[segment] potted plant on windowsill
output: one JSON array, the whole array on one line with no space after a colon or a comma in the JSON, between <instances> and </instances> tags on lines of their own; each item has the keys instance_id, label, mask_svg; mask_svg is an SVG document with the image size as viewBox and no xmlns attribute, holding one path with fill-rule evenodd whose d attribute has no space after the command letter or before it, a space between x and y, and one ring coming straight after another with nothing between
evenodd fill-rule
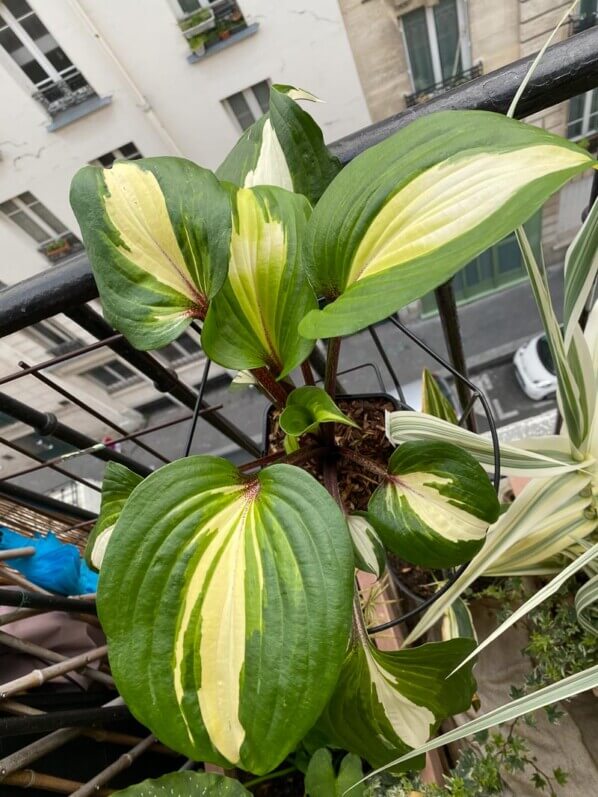
<instances>
[{"instance_id":1,"label":"potted plant on windowsill","mask_svg":"<svg viewBox=\"0 0 598 797\"><path fill-rule=\"evenodd\" d=\"M349 407L339 408L334 392L342 337L368 328L448 279L470 260L526 221L568 179L596 165L587 152L556 135L488 112L445 112L425 116L361 155L343 170L324 145L321 131L296 102L314 96L289 86L272 86L269 112L246 132L215 174L179 157L117 162L109 171L87 166L75 176L71 194L107 318L137 349L155 349L173 342L193 320L202 324L202 347L207 356L227 369L248 370L275 407L285 434L284 448L239 468L218 457L193 456L170 463L143 480L119 465L107 468L100 517L88 544L89 562L100 570L98 613L107 636L113 677L131 712L165 743L191 758L262 775L275 769L308 738L314 744L345 749L376 767L421 753L443 719L469 707L476 687L472 675L474 640L464 637L382 652L368 634L354 581L355 569L374 565L384 547L416 566L432 570L463 566L484 552L500 509L477 446L452 443L448 432L402 443L379 462L367 450L367 425ZM338 486L343 467L367 475L370 493L359 515ZM324 388L315 387L308 360L317 339L329 340ZM583 293L585 260L577 258L569 282L575 308ZM535 454L530 459L575 474L585 457L554 464L554 457ZM394 412L387 434L396 443L399 421ZM566 426L577 436L580 420L569 412ZM355 436L355 445L342 444L346 428Z\"/></svg>"},{"instance_id":2,"label":"potted plant on windowsill","mask_svg":"<svg viewBox=\"0 0 598 797\"><path fill-rule=\"evenodd\" d=\"M206 41L209 34L201 33L193 36L187 40L190 48L196 55L204 55L206 48Z\"/></svg>"},{"instance_id":3,"label":"potted plant on windowsill","mask_svg":"<svg viewBox=\"0 0 598 797\"><path fill-rule=\"evenodd\" d=\"M72 250L72 244L65 238L58 238L44 245L43 250L45 255L51 260L56 260L61 258Z\"/></svg>"},{"instance_id":4,"label":"potted plant on windowsill","mask_svg":"<svg viewBox=\"0 0 598 797\"><path fill-rule=\"evenodd\" d=\"M190 16L179 22L179 26L188 40L197 35L208 31L214 28L216 24L214 10L210 8L203 8Z\"/></svg>"}]
</instances>

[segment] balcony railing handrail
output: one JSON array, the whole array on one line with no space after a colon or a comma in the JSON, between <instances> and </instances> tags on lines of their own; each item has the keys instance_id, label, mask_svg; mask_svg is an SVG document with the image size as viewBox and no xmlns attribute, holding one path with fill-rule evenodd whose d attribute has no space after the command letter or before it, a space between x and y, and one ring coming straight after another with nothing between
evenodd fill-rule
<instances>
[{"instance_id":1,"label":"balcony railing handrail","mask_svg":"<svg viewBox=\"0 0 598 797\"><path fill-rule=\"evenodd\" d=\"M410 94L405 95L406 106L409 107L425 101L440 93L460 85L465 82L472 80L481 76L483 72L483 64L479 62L466 69L463 69L456 73L442 80Z\"/></svg>"}]
</instances>

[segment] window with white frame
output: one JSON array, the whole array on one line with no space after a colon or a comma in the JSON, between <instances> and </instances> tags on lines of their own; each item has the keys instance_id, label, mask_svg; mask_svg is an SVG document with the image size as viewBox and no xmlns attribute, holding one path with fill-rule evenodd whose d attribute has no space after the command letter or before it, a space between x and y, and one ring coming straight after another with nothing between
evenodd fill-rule
<instances>
[{"instance_id":1,"label":"window with white frame","mask_svg":"<svg viewBox=\"0 0 598 797\"><path fill-rule=\"evenodd\" d=\"M419 92L444 83L457 76L471 67L471 55L466 10L463 0L441 0L437 4L424 6L401 16L402 27L414 91Z\"/></svg>"},{"instance_id":2,"label":"window with white frame","mask_svg":"<svg viewBox=\"0 0 598 797\"><path fill-rule=\"evenodd\" d=\"M569 114L567 134L571 138L580 138L598 132L598 89L594 89L583 94L573 97L569 103Z\"/></svg>"},{"instance_id":3,"label":"window with white frame","mask_svg":"<svg viewBox=\"0 0 598 797\"><path fill-rule=\"evenodd\" d=\"M183 14L191 14L203 7L209 7L212 5L218 5L226 0L177 0L178 5Z\"/></svg>"},{"instance_id":4,"label":"window with white frame","mask_svg":"<svg viewBox=\"0 0 598 797\"><path fill-rule=\"evenodd\" d=\"M201 348L198 342L189 333L185 332L173 342L160 349L156 352L159 358L165 361L170 365L177 366L194 359L197 360L201 357Z\"/></svg>"},{"instance_id":5,"label":"window with white frame","mask_svg":"<svg viewBox=\"0 0 598 797\"><path fill-rule=\"evenodd\" d=\"M38 249L53 263L61 261L82 250L82 245L78 238L44 205L30 192L25 192L13 198L0 203L0 212L37 243Z\"/></svg>"},{"instance_id":6,"label":"window with white frame","mask_svg":"<svg viewBox=\"0 0 598 797\"><path fill-rule=\"evenodd\" d=\"M117 359L113 359L101 365L91 368L79 374L90 379L102 387L110 391L117 390L135 382L139 379L138 375L133 370Z\"/></svg>"},{"instance_id":7,"label":"window with white frame","mask_svg":"<svg viewBox=\"0 0 598 797\"><path fill-rule=\"evenodd\" d=\"M80 71L76 68L26 0L4 0L0 5L0 44L12 59L27 76L35 87L34 98L41 102L50 114L54 115L73 105L77 104L97 95Z\"/></svg>"},{"instance_id":8,"label":"window with white frame","mask_svg":"<svg viewBox=\"0 0 598 797\"><path fill-rule=\"evenodd\" d=\"M133 142L126 143L119 148L106 153L91 162L91 165L101 166L102 167L107 168L111 167L116 160L119 159L135 160L143 157L141 153Z\"/></svg>"},{"instance_id":9,"label":"window with white frame","mask_svg":"<svg viewBox=\"0 0 598 797\"><path fill-rule=\"evenodd\" d=\"M268 112L269 104L270 80L264 80L242 91L236 93L228 97L222 101L225 106L235 119L241 130L245 130L261 117L263 114Z\"/></svg>"}]
</instances>

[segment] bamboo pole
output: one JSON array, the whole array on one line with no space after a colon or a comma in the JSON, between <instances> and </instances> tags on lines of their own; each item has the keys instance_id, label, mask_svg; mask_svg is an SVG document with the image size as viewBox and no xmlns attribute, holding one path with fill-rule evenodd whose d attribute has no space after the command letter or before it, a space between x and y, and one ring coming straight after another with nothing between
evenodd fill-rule
<instances>
[{"instance_id":1,"label":"bamboo pole","mask_svg":"<svg viewBox=\"0 0 598 797\"><path fill-rule=\"evenodd\" d=\"M98 742L131 747L142 741L140 737L130 734L113 731L100 728L89 728L83 727L80 734ZM18 716L36 716L45 715L46 712L20 702L9 699L1 703L1 707L4 712ZM181 758L180 754L158 742L151 747L151 751L174 758ZM196 762L189 761L194 767Z\"/></svg>"},{"instance_id":2,"label":"bamboo pole","mask_svg":"<svg viewBox=\"0 0 598 797\"><path fill-rule=\"evenodd\" d=\"M36 788L45 791L69 795L75 790L83 785L82 783L41 773L29 769L15 772L7 776L3 781L6 785L20 787L24 789ZM107 797L114 793L114 789L98 789L93 793L99 797Z\"/></svg>"},{"instance_id":3,"label":"bamboo pole","mask_svg":"<svg viewBox=\"0 0 598 797\"><path fill-rule=\"evenodd\" d=\"M71 797L88 797L97 794L98 788L104 785L116 775L130 767L134 761L138 758L149 748L156 742L155 737L152 734L143 740L129 751L121 756L114 762L99 773L93 778L74 792L72 793Z\"/></svg>"},{"instance_id":4,"label":"bamboo pole","mask_svg":"<svg viewBox=\"0 0 598 797\"><path fill-rule=\"evenodd\" d=\"M6 625L15 622L43 613L39 610L29 609L16 609L16 610L2 614L0 614L0 626Z\"/></svg>"},{"instance_id":5,"label":"bamboo pole","mask_svg":"<svg viewBox=\"0 0 598 797\"><path fill-rule=\"evenodd\" d=\"M40 587L14 571L8 569L8 567L0 562L0 576L8 582L26 589L33 592L46 595L51 595L52 593Z\"/></svg>"},{"instance_id":6,"label":"bamboo pole","mask_svg":"<svg viewBox=\"0 0 598 797\"><path fill-rule=\"evenodd\" d=\"M68 657L28 641L19 639L19 638L5 632L0 631L0 644L44 661L52 662L56 663L68 661ZM114 687L114 681L110 675L95 669L85 666L82 670L86 677L111 687Z\"/></svg>"},{"instance_id":7,"label":"bamboo pole","mask_svg":"<svg viewBox=\"0 0 598 797\"><path fill-rule=\"evenodd\" d=\"M10 774L25 767L32 762L62 746L72 739L82 734L83 728L64 728L53 732L9 755L0 760L0 781ZM103 705L108 706L124 705L123 699L119 697Z\"/></svg>"},{"instance_id":8,"label":"bamboo pole","mask_svg":"<svg viewBox=\"0 0 598 797\"><path fill-rule=\"evenodd\" d=\"M8 682L0 686L0 699L4 699L23 690L42 685L49 680L85 666L90 662L104 657L107 653L107 646L104 646L65 660L61 662L42 669L36 669L26 675Z\"/></svg>"},{"instance_id":9,"label":"bamboo pole","mask_svg":"<svg viewBox=\"0 0 598 797\"><path fill-rule=\"evenodd\" d=\"M31 556L36 553L36 548L32 546L23 547L6 550L0 550L0 561L9 560L15 558Z\"/></svg>"}]
</instances>

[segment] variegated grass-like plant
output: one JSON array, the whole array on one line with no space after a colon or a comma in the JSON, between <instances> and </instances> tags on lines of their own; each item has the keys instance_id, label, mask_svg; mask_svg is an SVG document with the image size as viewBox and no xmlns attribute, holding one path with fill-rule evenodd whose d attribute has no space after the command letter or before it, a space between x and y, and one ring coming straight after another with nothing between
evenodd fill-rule
<instances>
[{"instance_id":1,"label":"variegated grass-like plant","mask_svg":"<svg viewBox=\"0 0 598 797\"><path fill-rule=\"evenodd\" d=\"M118 465L107 466L100 517L88 544L88 559L100 572L97 609L107 636L112 674L131 711L166 744L192 758L263 774L277 767L306 737L343 748L379 767L423 747L444 718L469 707L474 691L471 656L476 644L466 637L383 653L369 639L354 587L355 565L380 575L385 548L423 568L445 568L483 558L497 536L498 503L483 467L488 453L484 442L447 423L448 431L403 443L411 427L394 414L388 426L392 439L402 443L384 468L335 444L335 424L356 424L339 409L333 395L341 336L362 330L446 281L471 259L521 225L567 180L596 164L584 149L545 131L487 112L446 112L424 117L358 157L344 170L326 148L319 128L297 101L315 99L305 91L273 85L269 112L246 132L215 174L183 159L168 157L116 162L109 170L87 166L74 177L71 196L108 320L141 350L168 345L195 319L202 324L202 348L211 359L227 368L247 370L280 411L286 451L277 462L240 470L224 459L195 455L164 466L143 481ZM590 484L585 465L594 399L578 390L585 353L576 332L563 343L551 338L561 378L563 411L574 448L569 458L561 448L502 451L522 468L531 460L546 475L558 474L559 508L550 521L582 508L577 498ZM378 482L366 513L348 517L337 487L336 466L339 457L351 457ZM306 362L318 338L330 338L326 390L313 386ZM575 325L586 278L572 266L569 307ZM533 487L525 499L526 528L535 528L542 488ZM324 486L303 468L308 461L322 470ZM298 370L309 384L295 388ZM424 420L411 413L414 429Z\"/></svg>"}]
</instances>

